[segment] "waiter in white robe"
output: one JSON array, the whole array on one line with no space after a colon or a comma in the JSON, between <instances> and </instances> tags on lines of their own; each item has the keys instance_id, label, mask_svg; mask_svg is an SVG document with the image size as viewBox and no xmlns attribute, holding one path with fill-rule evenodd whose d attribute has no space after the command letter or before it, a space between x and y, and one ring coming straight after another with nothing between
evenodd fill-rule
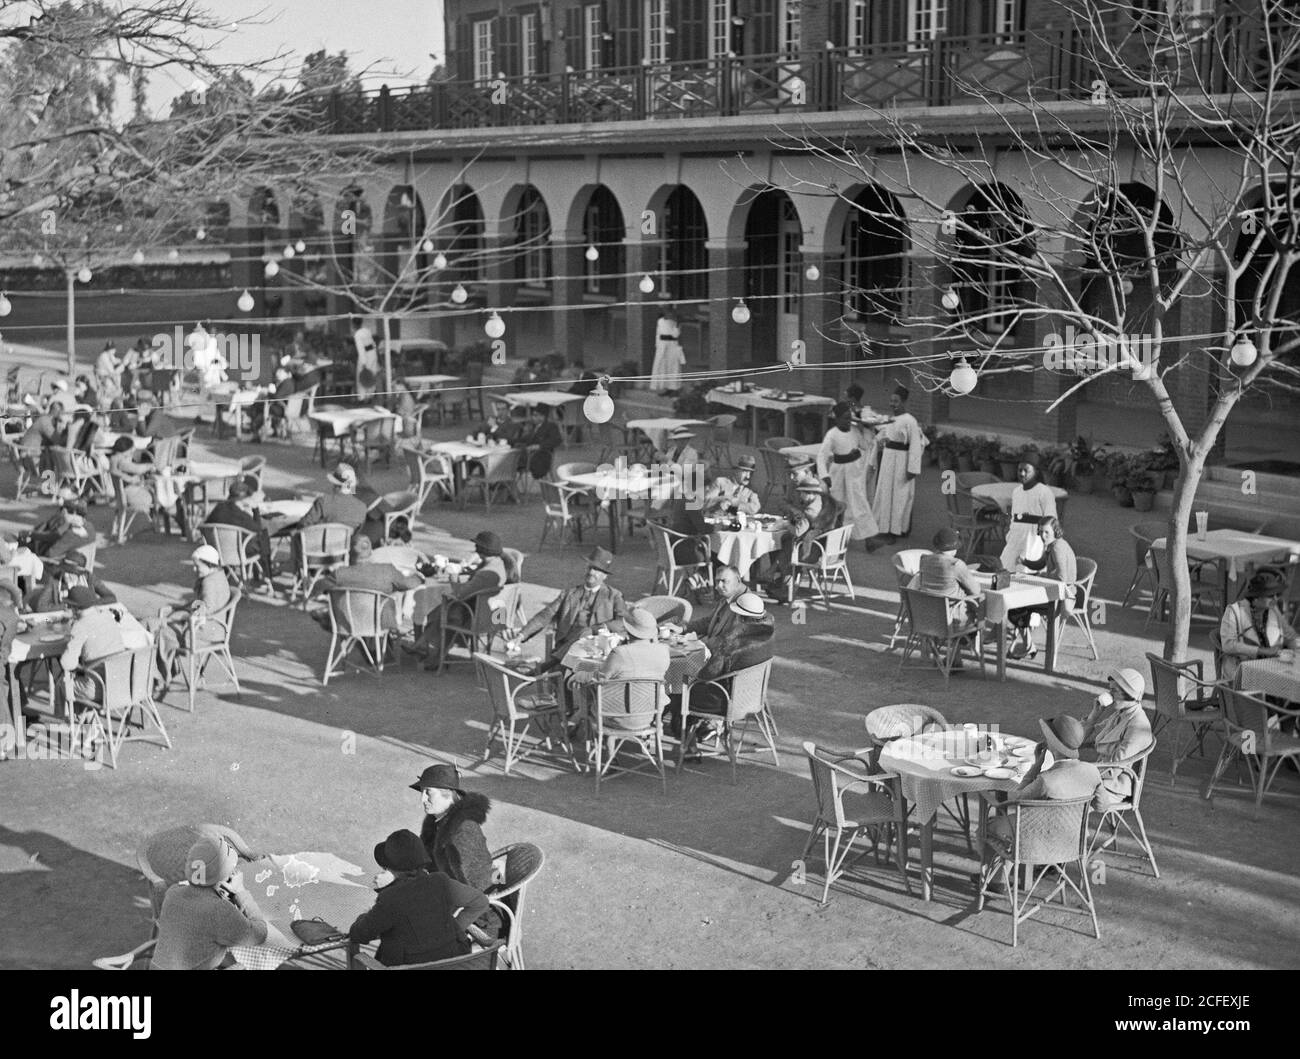
<instances>
[{"instance_id":1,"label":"waiter in white robe","mask_svg":"<svg viewBox=\"0 0 1300 1059\"><path fill-rule=\"evenodd\" d=\"M1000 556L1001 568L1015 572L1023 558L1037 560L1042 557L1043 547L1037 528L1038 520L1044 516L1057 517L1055 497L1050 487L1041 481L1037 467L1032 461L1022 460L1017 467L1019 482L1011 496L1011 521L1008 528L1006 544Z\"/></svg>"},{"instance_id":2,"label":"waiter in white robe","mask_svg":"<svg viewBox=\"0 0 1300 1059\"><path fill-rule=\"evenodd\" d=\"M851 406L841 401L832 410L834 425L827 431L817 458L818 471L832 497L844 506L844 522L853 527L850 539L867 541L867 549L872 552L881 544L873 539L878 536L878 528L867 494L867 475L874 450L874 435L864 427L853 422Z\"/></svg>"},{"instance_id":3,"label":"waiter in white robe","mask_svg":"<svg viewBox=\"0 0 1300 1059\"><path fill-rule=\"evenodd\" d=\"M917 420L905 409L910 391L898 384L888 400L893 419L877 432L877 477L873 507L882 534L891 542L909 533L915 494L915 481L920 476L923 451L928 442Z\"/></svg>"},{"instance_id":4,"label":"waiter in white robe","mask_svg":"<svg viewBox=\"0 0 1300 1059\"><path fill-rule=\"evenodd\" d=\"M354 319L353 324L354 331L353 338L357 356L355 385L357 397L363 400L368 398L375 392L379 371L379 366L376 343L372 333L360 319ZM362 380L365 373L367 381Z\"/></svg>"}]
</instances>

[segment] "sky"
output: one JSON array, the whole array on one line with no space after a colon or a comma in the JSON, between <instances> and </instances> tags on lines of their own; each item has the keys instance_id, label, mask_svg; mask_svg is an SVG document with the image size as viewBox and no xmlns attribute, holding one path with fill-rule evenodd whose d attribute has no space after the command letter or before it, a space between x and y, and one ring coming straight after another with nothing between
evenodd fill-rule
<instances>
[{"instance_id":1,"label":"sky","mask_svg":"<svg viewBox=\"0 0 1300 1059\"><path fill-rule=\"evenodd\" d=\"M332 53L347 51L354 71L374 67L367 76L367 88L424 81L434 64L430 52L445 62L442 0L199 0L212 15L239 25L214 43L212 56L219 62L242 62L267 58L281 51L292 54L291 67L296 72L304 55L323 48ZM174 97L190 88L193 80L177 69L155 73L149 88L150 105L165 113Z\"/></svg>"}]
</instances>

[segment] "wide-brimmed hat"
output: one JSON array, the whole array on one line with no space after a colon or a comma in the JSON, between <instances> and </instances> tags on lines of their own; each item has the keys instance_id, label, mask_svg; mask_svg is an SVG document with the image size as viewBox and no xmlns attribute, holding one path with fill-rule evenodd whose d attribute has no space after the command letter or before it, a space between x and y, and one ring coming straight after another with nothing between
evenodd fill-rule
<instances>
[{"instance_id":1,"label":"wide-brimmed hat","mask_svg":"<svg viewBox=\"0 0 1300 1059\"><path fill-rule=\"evenodd\" d=\"M401 829L390 834L385 840L374 847L374 859L381 868L392 871L416 871L430 864L428 852L418 836L408 829Z\"/></svg>"},{"instance_id":2,"label":"wide-brimmed hat","mask_svg":"<svg viewBox=\"0 0 1300 1059\"><path fill-rule=\"evenodd\" d=\"M194 550L191 555L191 561L195 563L202 562L212 566L221 566L220 554L214 546L210 544L203 544Z\"/></svg>"},{"instance_id":3,"label":"wide-brimmed hat","mask_svg":"<svg viewBox=\"0 0 1300 1059\"><path fill-rule=\"evenodd\" d=\"M943 552L955 550L960 546L960 535L951 528L945 528L938 531L933 538L933 547L936 552Z\"/></svg>"},{"instance_id":4,"label":"wide-brimmed hat","mask_svg":"<svg viewBox=\"0 0 1300 1059\"><path fill-rule=\"evenodd\" d=\"M1057 717L1038 720L1046 743L1054 755L1064 758L1077 759L1086 734L1083 722L1068 714Z\"/></svg>"},{"instance_id":5,"label":"wide-brimmed hat","mask_svg":"<svg viewBox=\"0 0 1300 1059\"><path fill-rule=\"evenodd\" d=\"M685 427L680 427L673 430L669 435L670 440L684 440L693 438L696 436L695 432Z\"/></svg>"},{"instance_id":6,"label":"wide-brimmed hat","mask_svg":"<svg viewBox=\"0 0 1300 1059\"><path fill-rule=\"evenodd\" d=\"M356 486L358 480L356 470L349 463L339 463L333 471L327 476L327 480L335 485L343 485Z\"/></svg>"},{"instance_id":7,"label":"wide-brimmed hat","mask_svg":"<svg viewBox=\"0 0 1300 1059\"><path fill-rule=\"evenodd\" d=\"M797 482L795 486L795 491L802 494L814 494L825 495L826 491L824 485L820 480L814 479L804 479Z\"/></svg>"},{"instance_id":8,"label":"wide-brimmed hat","mask_svg":"<svg viewBox=\"0 0 1300 1059\"><path fill-rule=\"evenodd\" d=\"M427 788L438 788L461 792L460 779L458 771L454 765L446 764L437 764L426 767L420 775L415 783L409 785L412 790L421 791Z\"/></svg>"},{"instance_id":9,"label":"wide-brimmed hat","mask_svg":"<svg viewBox=\"0 0 1300 1059\"><path fill-rule=\"evenodd\" d=\"M626 614L624 620L625 628L629 636L643 640L656 640L658 636L658 626L652 614L644 608L638 607L632 607Z\"/></svg>"},{"instance_id":10,"label":"wide-brimmed hat","mask_svg":"<svg viewBox=\"0 0 1300 1059\"><path fill-rule=\"evenodd\" d=\"M596 547L587 558L587 567L594 568L609 573L612 568L613 556L610 552L602 547Z\"/></svg>"},{"instance_id":11,"label":"wide-brimmed hat","mask_svg":"<svg viewBox=\"0 0 1300 1059\"><path fill-rule=\"evenodd\" d=\"M1135 700L1141 700L1145 692L1145 680L1142 674L1131 668L1114 668L1107 673L1106 679L1115 683L1128 699Z\"/></svg>"},{"instance_id":12,"label":"wide-brimmed hat","mask_svg":"<svg viewBox=\"0 0 1300 1059\"><path fill-rule=\"evenodd\" d=\"M232 845L225 838L204 836L198 839L191 847L186 857L185 876L191 885L211 888L226 881L234 872L238 863L238 856Z\"/></svg>"},{"instance_id":13,"label":"wide-brimmed hat","mask_svg":"<svg viewBox=\"0 0 1300 1059\"><path fill-rule=\"evenodd\" d=\"M816 458L811 454L807 453L793 453L786 456L792 472L816 464Z\"/></svg>"},{"instance_id":14,"label":"wide-brimmed hat","mask_svg":"<svg viewBox=\"0 0 1300 1059\"><path fill-rule=\"evenodd\" d=\"M1244 592L1245 599L1254 599L1283 594L1286 590L1286 582L1284 577L1277 571L1271 568L1265 568L1258 571L1249 579Z\"/></svg>"},{"instance_id":15,"label":"wide-brimmed hat","mask_svg":"<svg viewBox=\"0 0 1300 1059\"><path fill-rule=\"evenodd\" d=\"M755 471L757 468L757 462L754 456L747 454L741 454L735 461L733 465L733 470L742 470Z\"/></svg>"},{"instance_id":16,"label":"wide-brimmed hat","mask_svg":"<svg viewBox=\"0 0 1300 1059\"><path fill-rule=\"evenodd\" d=\"M743 592L730 605L730 610L740 616L756 618L766 614L766 607L762 598L754 592Z\"/></svg>"},{"instance_id":17,"label":"wide-brimmed hat","mask_svg":"<svg viewBox=\"0 0 1300 1059\"><path fill-rule=\"evenodd\" d=\"M480 531L472 540L477 549L489 556L502 556L502 544L499 536L493 531Z\"/></svg>"}]
</instances>

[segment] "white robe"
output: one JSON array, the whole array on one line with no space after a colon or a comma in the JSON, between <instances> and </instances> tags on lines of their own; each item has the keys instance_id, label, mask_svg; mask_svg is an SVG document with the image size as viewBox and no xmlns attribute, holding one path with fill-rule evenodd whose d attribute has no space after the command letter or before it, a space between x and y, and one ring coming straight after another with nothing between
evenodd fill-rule
<instances>
[{"instance_id":1,"label":"white robe","mask_svg":"<svg viewBox=\"0 0 1300 1059\"><path fill-rule=\"evenodd\" d=\"M874 440L871 434L863 428L855 425L847 432L833 426L827 431L817 458L819 476L831 480L830 495L845 506L845 522L853 527L851 539L862 540L878 535L879 531L868 497L867 488L867 475L870 467ZM832 455L846 455L856 450L862 453L858 459L849 463L835 463Z\"/></svg>"},{"instance_id":2,"label":"white robe","mask_svg":"<svg viewBox=\"0 0 1300 1059\"><path fill-rule=\"evenodd\" d=\"M877 435L877 459L878 469L873 508L882 532L903 536L910 527L915 491L915 480L909 478L908 474L920 475L922 452L928 442L915 418L909 413L903 413L881 428ZM908 444L906 451L884 447L886 441Z\"/></svg>"},{"instance_id":3,"label":"white robe","mask_svg":"<svg viewBox=\"0 0 1300 1059\"><path fill-rule=\"evenodd\" d=\"M1003 569L1014 571L1018 569L1022 557L1037 559L1042 557L1043 547L1035 523L1015 521L1016 515L1057 516L1055 498L1050 488L1041 481L1028 490L1018 484L1012 492L1011 505L1012 520L1007 535L1007 541L1000 558Z\"/></svg>"},{"instance_id":4,"label":"white robe","mask_svg":"<svg viewBox=\"0 0 1300 1059\"><path fill-rule=\"evenodd\" d=\"M366 397L375 391L376 387L374 383L368 386L363 385L361 381L362 370L369 369L377 379L379 374L379 366L377 350L374 338L370 330L363 326L354 333L354 342L357 353L356 382L357 396Z\"/></svg>"},{"instance_id":5,"label":"white robe","mask_svg":"<svg viewBox=\"0 0 1300 1059\"><path fill-rule=\"evenodd\" d=\"M681 388L681 372L685 362L684 352L680 343L680 329L676 321L666 317L662 317L657 320L655 350L650 387L651 391L677 390Z\"/></svg>"}]
</instances>

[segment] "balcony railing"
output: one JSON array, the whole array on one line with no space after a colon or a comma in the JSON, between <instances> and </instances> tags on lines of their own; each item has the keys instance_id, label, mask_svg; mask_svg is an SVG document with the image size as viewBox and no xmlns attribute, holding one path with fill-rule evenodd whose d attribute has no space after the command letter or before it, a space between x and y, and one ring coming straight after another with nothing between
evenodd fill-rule
<instances>
[{"instance_id":1,"label":"balcony railing","mask_svg":"<svg viewBox=\"0 0 1300 1059\"><path fill-rule=\"evenodd\" d=\"M892 105L950 106L984 101L1088 99L1100 74L1087 62L1071 28L1008 34L963 36L861 47L561 73L546 78L502 77L483 82L441 82L412 89L332 94L322 117L323 130L338 134L542 125L837 111ZM1236 82L1252 84L1262 79L1260 34L1223 17L1190 36L1187 46L1138 52L1174 86L1202 85L1214 92L1226 91ZM1129 84L1110 78L1107 90L1123 96L1145 91L1138 78ZM1168 65L1175 57L1182 67L1171 71ZM1300 86L1294 73L1286 87Z\"/></svg>"}]
</instances>

